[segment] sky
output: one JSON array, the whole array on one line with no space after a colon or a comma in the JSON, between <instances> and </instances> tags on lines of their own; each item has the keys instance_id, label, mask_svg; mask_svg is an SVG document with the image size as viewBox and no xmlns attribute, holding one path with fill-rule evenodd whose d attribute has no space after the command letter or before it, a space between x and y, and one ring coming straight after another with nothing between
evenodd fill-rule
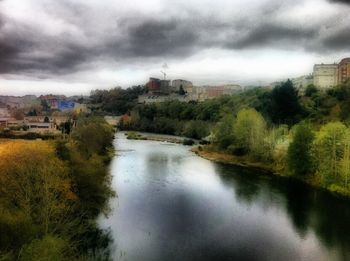
<instances>
[{"instance_id":1,"label":"sky","mask_svg":"<svg viewBox=\"0 0 350 261\"><path fill-rule=\"evenodd\" d=\"M94 89L108 89L118 86L125 88L134 85L144 84L150 76L162 78L163 65L167 64L166 74L169 79L180 78L190 80L196 85L221 84L261 85L274 81L310 74L315 63L334 63L345 57L350 57L350 0L146 0L0 0L0 94L12 95L58 93L70 95L77 94L87 94Z\"/></svg>"}]
</instances>

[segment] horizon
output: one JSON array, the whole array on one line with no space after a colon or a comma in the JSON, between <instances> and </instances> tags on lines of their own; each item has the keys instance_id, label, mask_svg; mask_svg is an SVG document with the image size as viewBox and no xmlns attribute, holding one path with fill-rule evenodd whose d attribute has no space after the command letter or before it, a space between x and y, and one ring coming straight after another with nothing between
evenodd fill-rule
<instances>
[{"instance_id":1,"label":"horizon","mask_svg":"<svg viewBox=\"0 0 350 261\"><path fill-rule=\"evenodd\" d=\"M238 84L242 86L261 85L310 74L314 64L339 62L343 58L350 56L349 2L344 0L310 0L286 1L268 0L230 1L220 0L213 4L209 1L184 1L154 0L144 3L137 1L130 3L108 0L101 2L79 0L74 2L45 0L0 0L0 95L51 94L80 95L88 95L92 90L119 87L125 88L146 83L149 77L162 78L162 64L167 64L167 75L169 79L186 79L198 85Z\"/></svg>"}]
</instances>

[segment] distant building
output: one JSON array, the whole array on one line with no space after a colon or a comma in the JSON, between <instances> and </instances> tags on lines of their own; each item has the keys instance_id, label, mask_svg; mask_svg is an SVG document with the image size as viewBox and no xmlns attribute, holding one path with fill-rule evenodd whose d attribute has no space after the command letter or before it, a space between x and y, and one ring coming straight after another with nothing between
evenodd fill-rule
<instances>
[{"instance_id":1,"label":"distant building","mask_svg":"<svg viewBox=\"0 0 350 261\"><path fill-rule=\"evenodd\" d=\"M150 78L146 86L148 89L148 93L138 96L138 103L154 103L163 102L171 100L187 101L202 101L213 98L219 97L223 95L231 95L237 92L242 90L242 87L236 84L231 84L216 86L193 86L192 82L182 79L176 79L171 82L170 80L161 80L157 78ZM184 93L179 93L182 87Z\"/></svg>"},{"instance_id":2,"label":"distant building","mask_svg":"<svg viewBox=\"0 0 350 261\"><path fill-rule=\"evenodd\" d=\"M192 82L185 80L181 79L177 79L172 81L172 87L173 91L178 92L179 92L181 88L182 88L185 92L187 88L188 90L188 88L193 86Z\"/></svg>"},{"instance_id":3,"label":"distant building","mask_svg":"<svg viewBox=\"0 0 350 261\"><path fill-rule=\"evenodd\" d=\"M7 107L0 107L0 117L9 117L10 115L9 111Z\"/></svg>"},{"instance_id":4,"label":"distant building","mask_svg":"<svg viewBox=\"0 0 350 261\"><path fill-rule=\"evenodd\" d=\"M169 94L171 93L171 89L170 80L160 80L160 93L163 94Z\"/></svg>"},{"instance_id":5,"label":"distant building","mask_svg":"<svg viewBox=\"0 0 350 261\"><path fill-rule=\"evenodd\" d=\"M350 78L350 58L346 58L342 59L338 66L338 84L343 83L348 79Z\"/></svg>"},{"instance_id":6,"label":"distant building","mask_svg":"<svg viewBox=\"0 0 350 261\"><path fill-rule=\"evenodd\" d=\"M314 76L313 82L315 86L320 88L321 89L325 89L333 87L337 85L338 83L338 65L334 63L335 64L316 64L314 65L313 74L313 78Z\"/></svg>"},{"instance_id":7,"label":"distant building","mask_svg":"<svg viewBox=\"0 0 350 261\"><path fill-rule=\"evenodd\" d=\"M160 92L160 79L156 78L150 78L147 84L146 85L147 88L149 92L154 93Z\"/></svg>"},{"instance_id":8,"label":"distant building","mask_svg":"<svg viewBox=\"0 0 350 261\"><path fill-rule=\"evenodd\" d=\"M58 100L58 104L57 109L59 109L61 111L73 110L75 106L75 103L71 101L67 100Z\"/></svg>"},{"instance_id":9,"label":"distant building","mask_svg":"<svg viewBox=\"0 0 350 261\"><path fill-rule=\"evenodd\" d=\"M89 113L92 111L88 108L87 104L83 104L75 102L74 105L74 112L79 113Z\"/></svg>"},{"instance_id":10,"label":"distant building","mask_svg":"<svg viewBox=\"0 0 350 261\"><path fill-rule=\"evenodd\" d=\"M25 124L27 125L29 129L27 130L30 132L41 132L46 131L54 132L56 131L56 127L54 123L52 122L39 122L31 123L32 122Z\"/></svg>"},{"instance_id":11,"label":"distant building","mask_svg":"<svg viewBox=\"0 0 350 261\"><path fill-rule=\"evenodd\" d=\"M161 95L167 95L171 93L172 92L171 87L170 80L159 80L161 79L151 77L146 85L147 88L150 94Z\"/></svg>"},{"instance_id":12,"label":"distant building","mask_svg":"<svg viewBox=\"0 0 350 261\"><path fill-rule=\"evenodd\" d=\"M314 84L314 79L312 75L306 75L302 76L291 79L292 82L294 87L298 89L306 89L306 87L312 84Z\"/></svg>"},{"instance_id":13,"label":"distant building","mask_svg":"<svg viewBox=\"0 0 350 261\"><path fill-rule=\"evenodd\" d=\"M38 98L42 101L46 101L46 102L50 108L51 109L59 109L59 102L62 101L66 100L66 97L63 95L42 95Z\"/></svg>"}]
</instances>

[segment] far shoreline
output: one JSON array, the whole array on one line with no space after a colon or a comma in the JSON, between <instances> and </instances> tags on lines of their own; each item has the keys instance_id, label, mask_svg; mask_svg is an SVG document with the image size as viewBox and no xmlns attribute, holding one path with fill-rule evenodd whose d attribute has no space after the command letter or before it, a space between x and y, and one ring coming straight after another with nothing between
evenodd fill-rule
<instances>
[{"instance_id":1,"label":"far shoreline","mask_svg":"<svg viewBox=\"0 0 350 261\"><path fill-rule=\"evenodd\" d=\"M312 179L312 177L302 178L304 177L289 175L285 173L277 171L270 166L261 162L253 162L243 158L228 154L229 153L214 151L209 151L207 146L196 146L190 150L198 156L211 161L223 164L245 168L262 172L267 175L283 178L291 179L296 180L317 189L323 190L335 196L343 198L349 201L350 197L350 192L344 191L333 191L331 188L323 186Z\"/></svg>"}]
</instances>

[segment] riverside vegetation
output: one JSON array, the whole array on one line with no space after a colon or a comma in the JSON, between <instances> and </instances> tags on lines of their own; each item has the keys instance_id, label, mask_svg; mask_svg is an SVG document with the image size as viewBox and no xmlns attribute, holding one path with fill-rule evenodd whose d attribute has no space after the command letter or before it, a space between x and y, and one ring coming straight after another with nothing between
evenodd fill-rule
<instances>
[{"instance_id":1,"label":"riverside vegetation","mask_svg":"<svg viewBox=\"0 0 350 261\"><path fill-rule=\"evenodd\" d=\"M102 118L85 117L78 120L76 126L69 135L71 138L47 141L11 140L0 140L0 260L103 260L108 259L108 252L104 250L109 241L108 232L99 230L96 224L96 218L101 213L107 213L108 209L107 199L115 194L110 187L110 178L107 167L113 153L112 143L114 131Z\"/></svg>"},{"instance_id":2,"label":"riverside vegetation","mask_svg":"<svg viewBox=\"0 0 350 261\"><path fill-rule=\"evenodd\" d=\"M128 113L129 117L123 117L119 125L120 130L135 130L167 134L179 135L197 139L209 139L212 145L201 147L197 151L200 155L225 162L255 166L286 176L293 176L315 186L322 187L344 195L350 195L350 187L349 183L350 171L350 81L328 90L319 90L312 85L308 86L303 94L298 92L289 79L272 89L264 88L251 89L231 96L226 96L202 102L189 102L169 101L164 103L135 105Z\"/></svg>"}]
</instances>

